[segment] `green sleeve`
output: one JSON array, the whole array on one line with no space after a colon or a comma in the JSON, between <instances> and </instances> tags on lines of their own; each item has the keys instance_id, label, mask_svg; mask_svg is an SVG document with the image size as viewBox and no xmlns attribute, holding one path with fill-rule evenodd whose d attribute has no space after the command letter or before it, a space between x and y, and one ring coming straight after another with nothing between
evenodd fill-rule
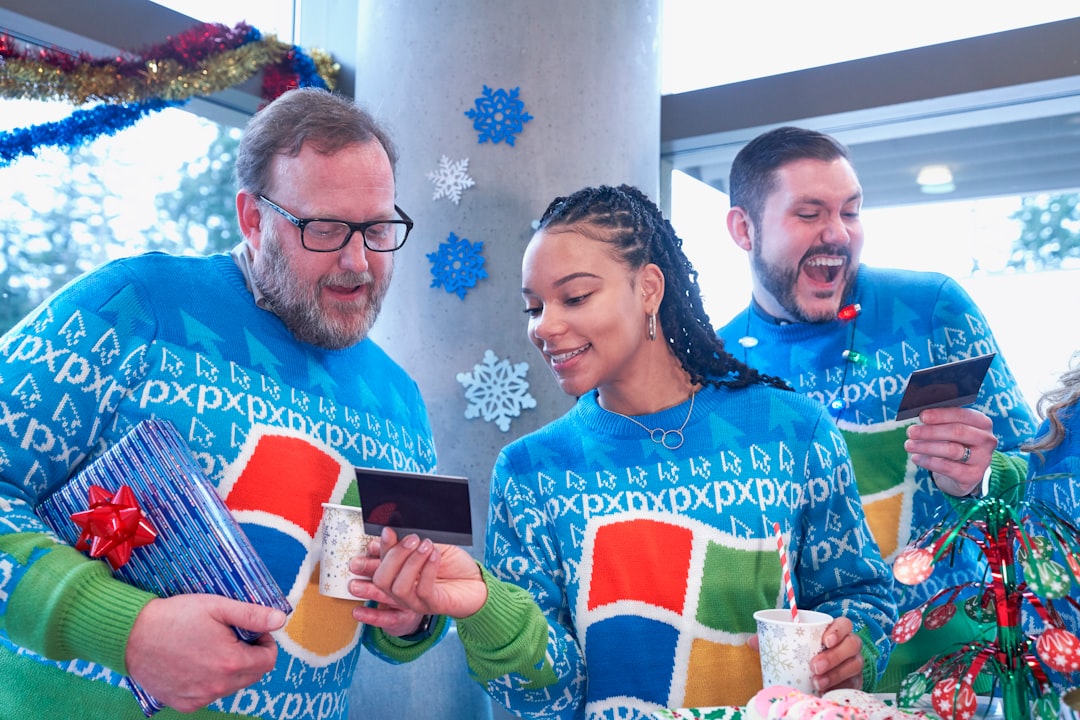
<instances>
[{"instance_id":1,"label":"green sleeve","mask_svg":"<svg viewBox=\"0 0 1080 720\"><path fill-rule=\"evenodd\" d=\"M383 629L371 626L365 628L364 642L366 647L384 660L396 664L411 662L421 656L441 640L449 626L449 619L444 616L436 616L430 632L427 636L419 640L410 640L388 634Z\"/></svg>"},{"instance_id":2,"label":"green sleeve","mask_svg":"<svg viewBox=\"0 0 1080 720\"><path fill-rule=\"evenodd\" d=\"M987 495L999 498L1009 505L1015 507L1023 499L1024 483L1028 470L1027 455L1012 453L1005 453L994 450L989 468L990 476ZM948 500L955 508L968 499L967 497L954 497L946 494Z\"/></svg>"},{"instance_id":3,"label":"green sleeve","mask_svg":"<svg viewBox=\"0 0 1080 720\"><path fill-rule=\"evenodd\" d=\"M91 560L70 546L62 545L41 533L18 533L0 537L0 552L9 554L28 567L9 598L4 624L8 637L15 643L53 660L80 659L97 663L126 675L125 653L127 642L136 618L144 606L156 596L115 579L104 561Z\"/></svg>"},{"instance_id":4,"label":"green sleeve","mask_svg":"<svg viewBox=\"0 0 1080 720\"><path fill-rule=\"evenodd\" d=\"M467 661L473 677L483 684L512 673L525 677L527 688L538 688L556 684L557 678L547 658L548 624L541 610L529 593L518 586L501 581L481 567L482 575L488 590L488 599L479 611L468 617L457 620L459 635L465 649Z\"/></svg>"}]
</instances>

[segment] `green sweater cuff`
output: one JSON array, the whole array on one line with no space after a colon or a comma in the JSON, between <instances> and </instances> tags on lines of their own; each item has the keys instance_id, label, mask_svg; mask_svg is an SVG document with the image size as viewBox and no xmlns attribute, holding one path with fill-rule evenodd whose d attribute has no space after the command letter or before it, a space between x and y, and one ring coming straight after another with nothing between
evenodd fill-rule
<instances>
[{"instance_id":1,"label":"green sweater cuff","mask_svg":"<svg viewBox=\"0 0 1080 720\"><path fill-rule=\"evenodd\" d=\"M987 496L995 497L1003 501L1008 505L1015 506L1023 499L1024 489L1024 484L1028 468L1026 455L1011 453L1005 453L995 450L992 455L989 468L990 474ZM947 501L957 510L969 498L947 495Z\"/></svg>"},{"instance_id":2,"label":"green sweater cuff","mask_svg":"<svg viewBox=\"0 0 1080 720\"><path fill-rule=\"evenodd\" d=\"M61 660L76 658L100 664L127 675L125 660L126 645L136 618L144 606L156 596L115 579L104 561L91 560L69 546L55 544L43 535L34 544L38 554L10 598L5 627L12 641L50 659Z\"/></svg>"},{"instance_id":3,"label":"green sweater cuff","mask_svg":"<svg viewBox=\"0 0 1080 720\"><path fill-rule=\"evenodd\" d=\"M449 626L449 619L444 616L435 616L430 633L422 639L414 641L391 635L380 628L369 626L365 629L366 635L365 641L368 647L387 661L397 664L411 662L418 658L442 639Z\"/></svg>"},{"instance_id":4,"label":"green sweater cuff","mask_svg":"<svg viewBox=\"0 0 1080 720\"><path fill-rule=\"evenodd\" d=\"M531 595L520 587L499 580L481 566L482 575L488 591L488 599L479 611L468 617L456 620L457 626L471 672L478 681L485 683L512 673L517 673L528 680L526 687L537 688L554 684L557 679L547 659L548 624L541 610Z\"/></svg>"}]
</instances>

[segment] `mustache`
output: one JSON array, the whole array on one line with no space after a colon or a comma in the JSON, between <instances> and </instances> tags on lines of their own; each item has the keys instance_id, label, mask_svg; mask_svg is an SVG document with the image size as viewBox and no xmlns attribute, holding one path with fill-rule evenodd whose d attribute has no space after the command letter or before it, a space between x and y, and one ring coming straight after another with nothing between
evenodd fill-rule
<instances>
[{"instance_id":1,"label":"mustache","mask_svg":"<svg viewBox=\"0 0 1080 720\"><path fill-rule=\"evenodd\" d=\"M319 287L336 286L348 287L375 284L375 278L373 274L369 272L364 272L360 273L341 273L320 278Z\"/></svg>"},{"instance_id":2,"label":"mustache","mask_svg":"<svg viewBox=\"0 0 1080 720\"><path fill-rule=\"evenodd\" d=\"M821 256L827 256L842 257L848 262L851 258L851 253L848 247L840 245L820 245L809 249L804 255L801 262L804 263L814 257Z\"/></svg>"}]
</instances>

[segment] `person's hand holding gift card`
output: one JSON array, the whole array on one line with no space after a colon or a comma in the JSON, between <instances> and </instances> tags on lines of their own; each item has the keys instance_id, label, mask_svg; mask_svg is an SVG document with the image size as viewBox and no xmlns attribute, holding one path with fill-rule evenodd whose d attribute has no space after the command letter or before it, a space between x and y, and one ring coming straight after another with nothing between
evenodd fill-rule
<instances>
[{"instance_id":1,"label":"person's hand holding gift card","mask_svg":"<svg viewBox=\"0 0 1080 720\"><path fill-rule=\"evenodd\" d=\"M487 593L478 563L463 546L472 544L471 508L467 478L357 468L357 479L366 533L375 537L367 545L367 556L353 558L350 571L357 576L350 582L350 590L361 597L383 598L394 605L425 616L440 615L461 618L475 613L486 601ZM359 622L369 622L379 610L359 605L352 613Z\"/></svg>"},{"instance_id":2,"label":"person's hand holding gift card","mask_svg":"<svg viewBox=\"0 0 1080 720\"><path fill-rule=\"evenodd\" d=\"M461 569L472 572L480 579L476 563L466 551L453 545L470 545L472 541L471 507L468 480L464 477L363 468L355 468L361 507L324 506L322 567L320 589L322 593L338 597L375 601L356 605L352 615L358 622L379 625L392 634L398 634L399 624L412 637L419 616L450 615L456 606L438 609L426 603L418 602L414 594L420 569L428 557L437 560L444 551L460 561ZM418 549L417 557L403 575L396 575L402 568L402 552ZM396 560L385 562L388 550L400 545ZM380 586L376 580L397 576L399 581ZM350 510L347 521L333 519ZM420 631L429 629L424 617L419 626ZM432 572L439 566L435 561L431 566ZM395 590L406 586L410 592ZM446 543L437 549L435 543Z\"/></svg>"},{"instance_id":3,"label":"person's hand holding gift card","mask_svg":"<svg viewBox=\"0 0 1080 720\"><path fill-rule=\"evenodd\" d=\"M436 542L463 545L472 544L471 510L468 481L464 477L363 468L356 468L355 472L360 500L360 507L323 503L322 554L320 562L320 593L332 597L361 600L364 596L356 596L349 589L353 579L369 579L370 575L357 574L350 567L353 558L367 556L369 541L379 537L385 527L393 528L399 536L415 534Z\"/></svg>"},{"instance_id":4,"label":"person's hand holding gift card","mask_svg":"<svg viewBox=\"0 0 1080 720\"><path fill-rule=\"evenodd\" d=\"M982 412L966 406L976 401L984 378L995 355L989 354L912 372L899 406L897 421L918 417L919 422L908 427L904 448L915 464L931 472L939 488L950 495L962 497L986 490L991 458L998 444L991 419Z\"/></svg>"}]
</instances>

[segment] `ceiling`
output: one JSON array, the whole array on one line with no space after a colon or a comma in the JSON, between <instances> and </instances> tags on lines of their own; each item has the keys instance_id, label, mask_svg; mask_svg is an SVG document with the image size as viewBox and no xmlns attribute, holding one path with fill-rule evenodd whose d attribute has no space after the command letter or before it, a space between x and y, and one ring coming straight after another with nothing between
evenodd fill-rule
<instances>
[{"instance_id":1,"label":"ceiling","mask_svg":"<svg viewBox=\"0 0 1080 720\"><path fill-rule=\"evenodd\" d=\"M786 123L827 131L848 145L863 187L866 208L969 198L1080 189L1080 17L1054 23L713 88L663 97L661 119L663 162L726 192L728 170L735 153L758 132ZM930 164L946 164L953 172L955 190L947 194L925 195L914 181L920 167Z\"/></svg>"},{"instance_id":2,"label":"ceiling","mask_svg":"<svg viewBox=\"0 0 1080 720\"><path fill-rule=\"evenodd\" d=\"M665 168L681 170L725 192L730 164L737 151L758 133L781 124L797 124L831 133L849 146L864 189L865 207L874 207L1080 188L1080 17L1005 32L661 97L661 159ZM155 4L128 0L95 0L100 11L89 16L78 11L83 0L4 0L0 13L0 25L55 44L89 50L122 46L135 27L152 36L164 36L186 29L191 19ZM258 85L254 81L192 103L190 109L218 121L242 124L259 103ZM945 164L954 172L956 190L946 195L924 195L913 180L924 164Z\"/></svg>"}]
</instances>

